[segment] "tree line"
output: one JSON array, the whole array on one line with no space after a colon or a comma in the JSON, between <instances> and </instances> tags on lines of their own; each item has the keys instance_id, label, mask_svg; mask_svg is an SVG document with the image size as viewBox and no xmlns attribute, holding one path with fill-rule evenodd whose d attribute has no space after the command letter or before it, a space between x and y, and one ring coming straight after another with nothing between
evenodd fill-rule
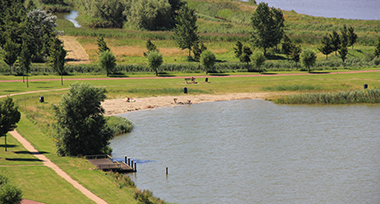
<instances>
[{"instance_id":1,"label":"tree line","mask_svg":"<svg viewBox=\"0 0 380 204\"><path fill-rule=\"evenodd\" d=\"M41 9L36 8L32 0L25 6L25 0L16 0L12 1L4 0L0 0L0 46L3 52L4 61L9 67L9 73L11 73L13 65L17 62L22 71L22 75L28 76L30 69L31 62L44 62L49 61L52 68L61 75L63 74L63 66L66 52L63 48L62 42L57 38L60 32L56 30L57 25L56 23L57 17ZM27 79L27 88L28 86L28 77Z\"/></svg>"}]
</instances>

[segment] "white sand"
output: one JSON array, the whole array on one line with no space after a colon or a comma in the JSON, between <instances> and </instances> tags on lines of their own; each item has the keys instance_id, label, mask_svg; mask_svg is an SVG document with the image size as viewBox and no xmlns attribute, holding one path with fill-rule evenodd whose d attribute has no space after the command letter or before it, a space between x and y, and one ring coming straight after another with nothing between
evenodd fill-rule
<instances>
[{"instance_id":1,"label":"white sand","mask_svg":"<svg viewBox=\"0 0 380 204\"><path fill-rule=\"evenodd\" d=\"M101 104L105 110L105 116L114 115L128 112L154 108L167 107L187 104L190 99L192 104L207 102L226 101L231 100L254 99L264 99L269 97L281 95L279 93L273 92L261 92L259 93L239 93L220 95L193 95L171 96L164 96L141 98L133 98L131 102L126 102L126 99L116 99L106 100ZM177 98L177 103L174 102L174 98Z\"/></svg>"}]
</instances>

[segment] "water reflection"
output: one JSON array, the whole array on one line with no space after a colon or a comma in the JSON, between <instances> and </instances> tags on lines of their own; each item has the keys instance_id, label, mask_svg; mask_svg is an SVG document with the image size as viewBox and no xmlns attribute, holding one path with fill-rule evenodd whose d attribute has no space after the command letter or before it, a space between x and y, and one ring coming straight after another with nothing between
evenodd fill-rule
<instances>
[{"instance_id":1,"label":"water reflection","mask_svg":"<svg viewBox=\"0 0 380 204\"><path fill-rule=\"evenodd\" d=\"M131 156L134 160L153 161L137 165L138 173L130 175L139 188L152 190L158 196L169 202L188 203L362 203L380 203L380 147L380 125L380 105L306 106L277 105L270 102L259 100L243 100L237 101L197 104L122 114L133 121L136 126L132 133L115 138L111 143L116 158L122 158L126 155ZM164 172L169 166L169 176Z\"/></svg>"}]
</instances>

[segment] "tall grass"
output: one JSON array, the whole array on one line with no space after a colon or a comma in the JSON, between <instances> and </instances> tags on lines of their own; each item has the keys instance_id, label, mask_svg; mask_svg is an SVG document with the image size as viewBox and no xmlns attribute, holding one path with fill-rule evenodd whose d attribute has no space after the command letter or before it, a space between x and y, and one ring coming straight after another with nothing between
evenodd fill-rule
<instances>
[{"instance_id":1,"label":"tall grass","mask_svg":"<svg viewBox=\"0 0 380 204\"><path fill-rule=\"evenodd\" d=\"M365 103L380 103L380 89L374 89L370 90L361 90L345 91L339 92L317 93L313 93L301 94L289 95L279 99L276 99L275 102L281 104L342 104Z\"/></svg>"}]
</instances>

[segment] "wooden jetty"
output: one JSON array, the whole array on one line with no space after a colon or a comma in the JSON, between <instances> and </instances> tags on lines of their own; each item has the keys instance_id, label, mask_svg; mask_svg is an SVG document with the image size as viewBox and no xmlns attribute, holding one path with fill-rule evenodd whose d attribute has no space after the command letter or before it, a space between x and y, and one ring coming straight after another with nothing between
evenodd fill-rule
<instances>
[{"instance_id":1,"label":"wooden jetty","mask_svg":"<svg viewBox=\"0 0 380 204\"><path fill-rule=\"evenodd\" d=\"M129 158L125 157L125 158L124 162L122 162L114 161L112 157L109 155L104 154L102 155L88 155L87 154L86 159L98 169L104 171L112 171L125 173L128 172L136 172L137 170L136 166L136 162L134 162Z\"/></svg>"}]
</instances>

